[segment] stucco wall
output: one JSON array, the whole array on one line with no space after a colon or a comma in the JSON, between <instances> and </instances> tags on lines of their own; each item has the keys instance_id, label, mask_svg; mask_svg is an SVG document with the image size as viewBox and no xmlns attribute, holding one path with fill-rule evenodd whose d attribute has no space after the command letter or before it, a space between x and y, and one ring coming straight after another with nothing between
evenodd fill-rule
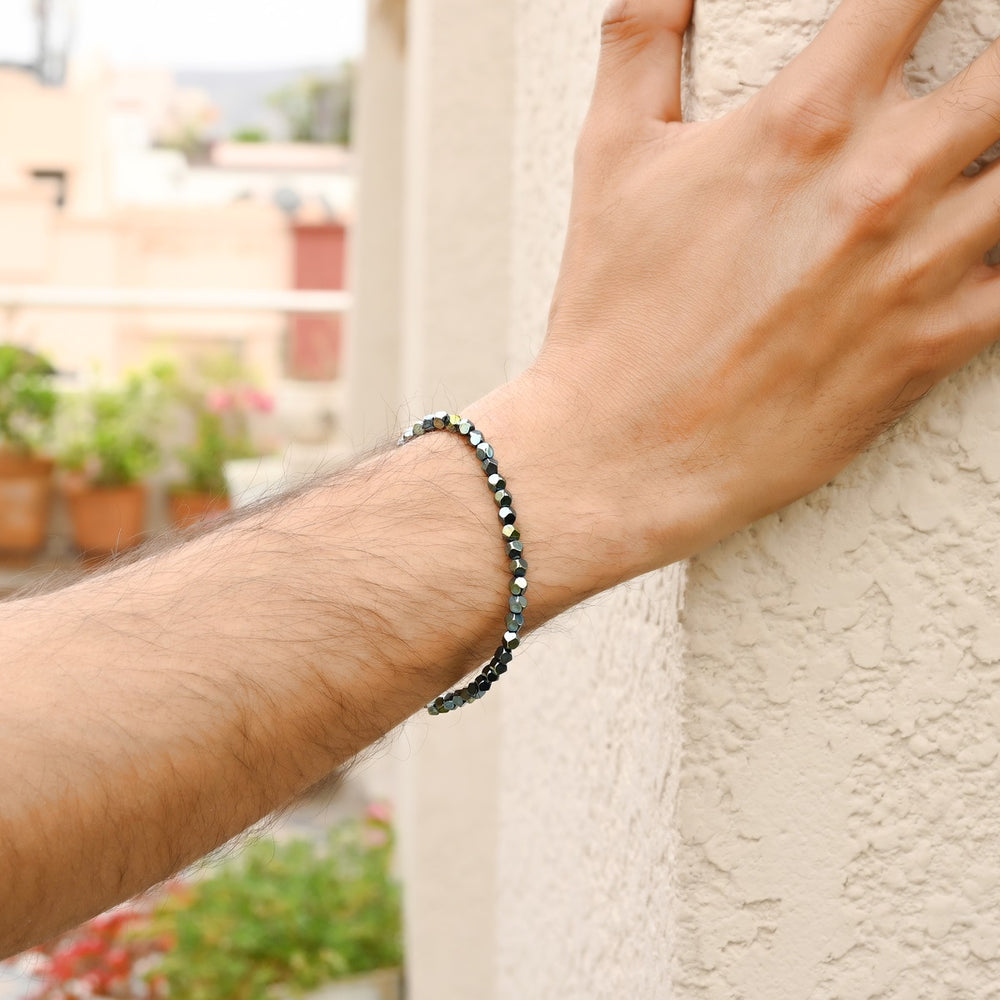
<instances>
[{"instance_id":1,"label":"stucco wall","mask_svg":"<svg viewBox=\"0 0 1000 1000\"><path fill-rule=\"evenodd\" d=\"M685 600L684 762L678 824L681 839L677 884L682 934L677 943L677 996L707 998L940 998L997 996L1000 953L1000 687L1000 631L996 622L1000 400L996 357L980 360L933 394L916 412L827 488L694 561ZM700 113L715 114L736 101L738 86L758 86L811 36L826 3L766 4L743 4L735 39L732 3L701 4L692 79ZM945 6L917 52L910 81L921 90L952 75L1000 32L996 0L955 0ZM750 59L732 48L764 39Z\"/></svg>"},{"instance_id":2,"label":"stucco wall","mask_svg":"<svg viewBox=\"0 0 1000 1000\"><path fill-rule=\"evenodd\" d=\"M412 1000L599 998L655 1000L906 1000L1000 996L1000 686L1000 627L996 623L1000 378L987 358L955 377L831 486L707 553L686 568L674 567L599 598L533 637L490 702L452 719L413 722L395 753L414 757L407 796L409 921ZM460 332L478 301L498 302L510 333L495 333L515 371L541 342L568 207L572 150L592 82L602 0L515 0L494 4L415 0L411 5L410 149L406 268L409 276L405 386L413 398L459 403L496 375L495 341L478 357L483 327ZM741 101L809 40L834 4L826 0L699 0L689 60L688 108L697 117L716 116ZM919 88L946 77L1000 31L996 0L951 0L922 46L912 76ZM483 136L503 136L502 87L513 96L512 177L485 170ZM460 206L477 204L461 174L478 177L475 198L512 197L470 240ZM514 62L494 60L483 28L502 11L512 14ZM482 254L491 241L511 251L505 296L483 282ZM469 94L490 93L476 136Z\"/></svg>"}]
</instances>

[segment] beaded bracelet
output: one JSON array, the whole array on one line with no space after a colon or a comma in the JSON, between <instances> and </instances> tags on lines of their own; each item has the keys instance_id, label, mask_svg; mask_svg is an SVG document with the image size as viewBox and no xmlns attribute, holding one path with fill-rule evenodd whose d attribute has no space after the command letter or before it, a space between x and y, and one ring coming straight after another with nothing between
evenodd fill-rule
<instances>
[{"instance_id":1,"label":"beaded bracelet","mask_svg":"<svg viewBox=\"0 0 1000 1000\"><path fill-rule=\"evenodd\" d=\"M516 515L506 481L500 474L493 449L470 420L443 411L429 415L405 430L398 442L400 446L427 433L445 430L458 434L475 450L498 508L502 537L511 574L509 608L502 640L492 658L468 685L442 695L426 707L430 715L446 714L481 698L506 671L520 642L519 634L524 624L524 611L527 606L527 566L519 530L515 527Z\"/></svg>"}]
</instances>

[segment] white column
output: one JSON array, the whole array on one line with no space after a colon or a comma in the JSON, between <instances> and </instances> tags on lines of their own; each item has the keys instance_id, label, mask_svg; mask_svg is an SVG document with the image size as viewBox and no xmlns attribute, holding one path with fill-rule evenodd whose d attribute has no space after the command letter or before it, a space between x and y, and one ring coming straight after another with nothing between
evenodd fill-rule
<instances>
[{"instance_id":1,"label":"white column","mask_svg":"<svg viewBox=\"0 0 1000 1000\"><path fill-rule=\"evenodd\" d=\"M455 411L505 379L508 353L511 224L510 191L513 94L513 4L508 0L409 0L407 30L403 315L401 367L402 393L414 418L439 407ZM498 698L492 698L452 718L419 716L405 727L394 753L406 758L402 821L402 848L406 887L408 989L411 1000L489 1000L493 997L496 877ZM441 552L441 574L448 576L448 553Z\"/></svg>"}]
</instances>

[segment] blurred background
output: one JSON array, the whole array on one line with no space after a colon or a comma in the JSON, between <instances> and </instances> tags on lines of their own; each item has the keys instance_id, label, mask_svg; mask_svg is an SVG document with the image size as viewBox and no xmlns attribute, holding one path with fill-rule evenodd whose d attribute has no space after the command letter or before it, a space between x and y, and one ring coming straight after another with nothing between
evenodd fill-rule
<instances>
[{"instance_id":1,"label":"blurred background","mask_svg":"<svg viewBox=\"0 0 1000 1000\"><path fill-rule=\"evenodd\" d=\"M363 0L286 0L276 7L225 0L174 0L168 5L99 0L6 0L0 9L0 593L11 594L55 573L84 571L166 527L181 532L348 455L343 425L344 318L351 301L344 262L356 201L352 116L365 19ZM150 898L122 908L0 970L0 997L258 997L347 979L342 992L320 995L378 1000L401 995L400 893L394 876L392 812L376 770L320 789L265 831L258 846L192 872Z\"/></svg>"}]
</instances>

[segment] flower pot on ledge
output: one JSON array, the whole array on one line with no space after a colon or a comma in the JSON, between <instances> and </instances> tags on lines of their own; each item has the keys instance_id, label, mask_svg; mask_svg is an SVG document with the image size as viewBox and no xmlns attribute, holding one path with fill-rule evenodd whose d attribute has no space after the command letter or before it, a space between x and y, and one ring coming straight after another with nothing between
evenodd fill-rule
<instances>
[{"instance_id":1,"label":"flower pot on ledge","mask_svg":"<svg viewBox=\"0 0 1000 1000\"><path fill-rule=\"evenodd\" d=\"M46 540L49 514L53 463L49 459L31 456L12 451L0 450L0 551L26 555L42 548Z\"/></svg>"},{"instance_id":2,"label":"flower pot on ledge","mask_svg":"<svg viewBox=\"0 0 1000 1000\"><path fill-rule=\"evenodd\" d=\"M69 480L64 489L76 546L84 552L105 555L130 549L141 542L144 528L147 493L144 483L110 487L94 486L78 480Z\"/></svg>"},{"instance_id":3,"label":"flower pot on ledge","mask_svg":"<svg viewBox=\"0 0 1000 1000\"><path fill-rule=\"evenodd\" d=\"M175 528L181 530L203 522L212 520L221 516L229 510L231 506L228 497L200 491L188 490L175 490L169 494L169 516L171 525Z\"/></svg>"}]
</instances>

